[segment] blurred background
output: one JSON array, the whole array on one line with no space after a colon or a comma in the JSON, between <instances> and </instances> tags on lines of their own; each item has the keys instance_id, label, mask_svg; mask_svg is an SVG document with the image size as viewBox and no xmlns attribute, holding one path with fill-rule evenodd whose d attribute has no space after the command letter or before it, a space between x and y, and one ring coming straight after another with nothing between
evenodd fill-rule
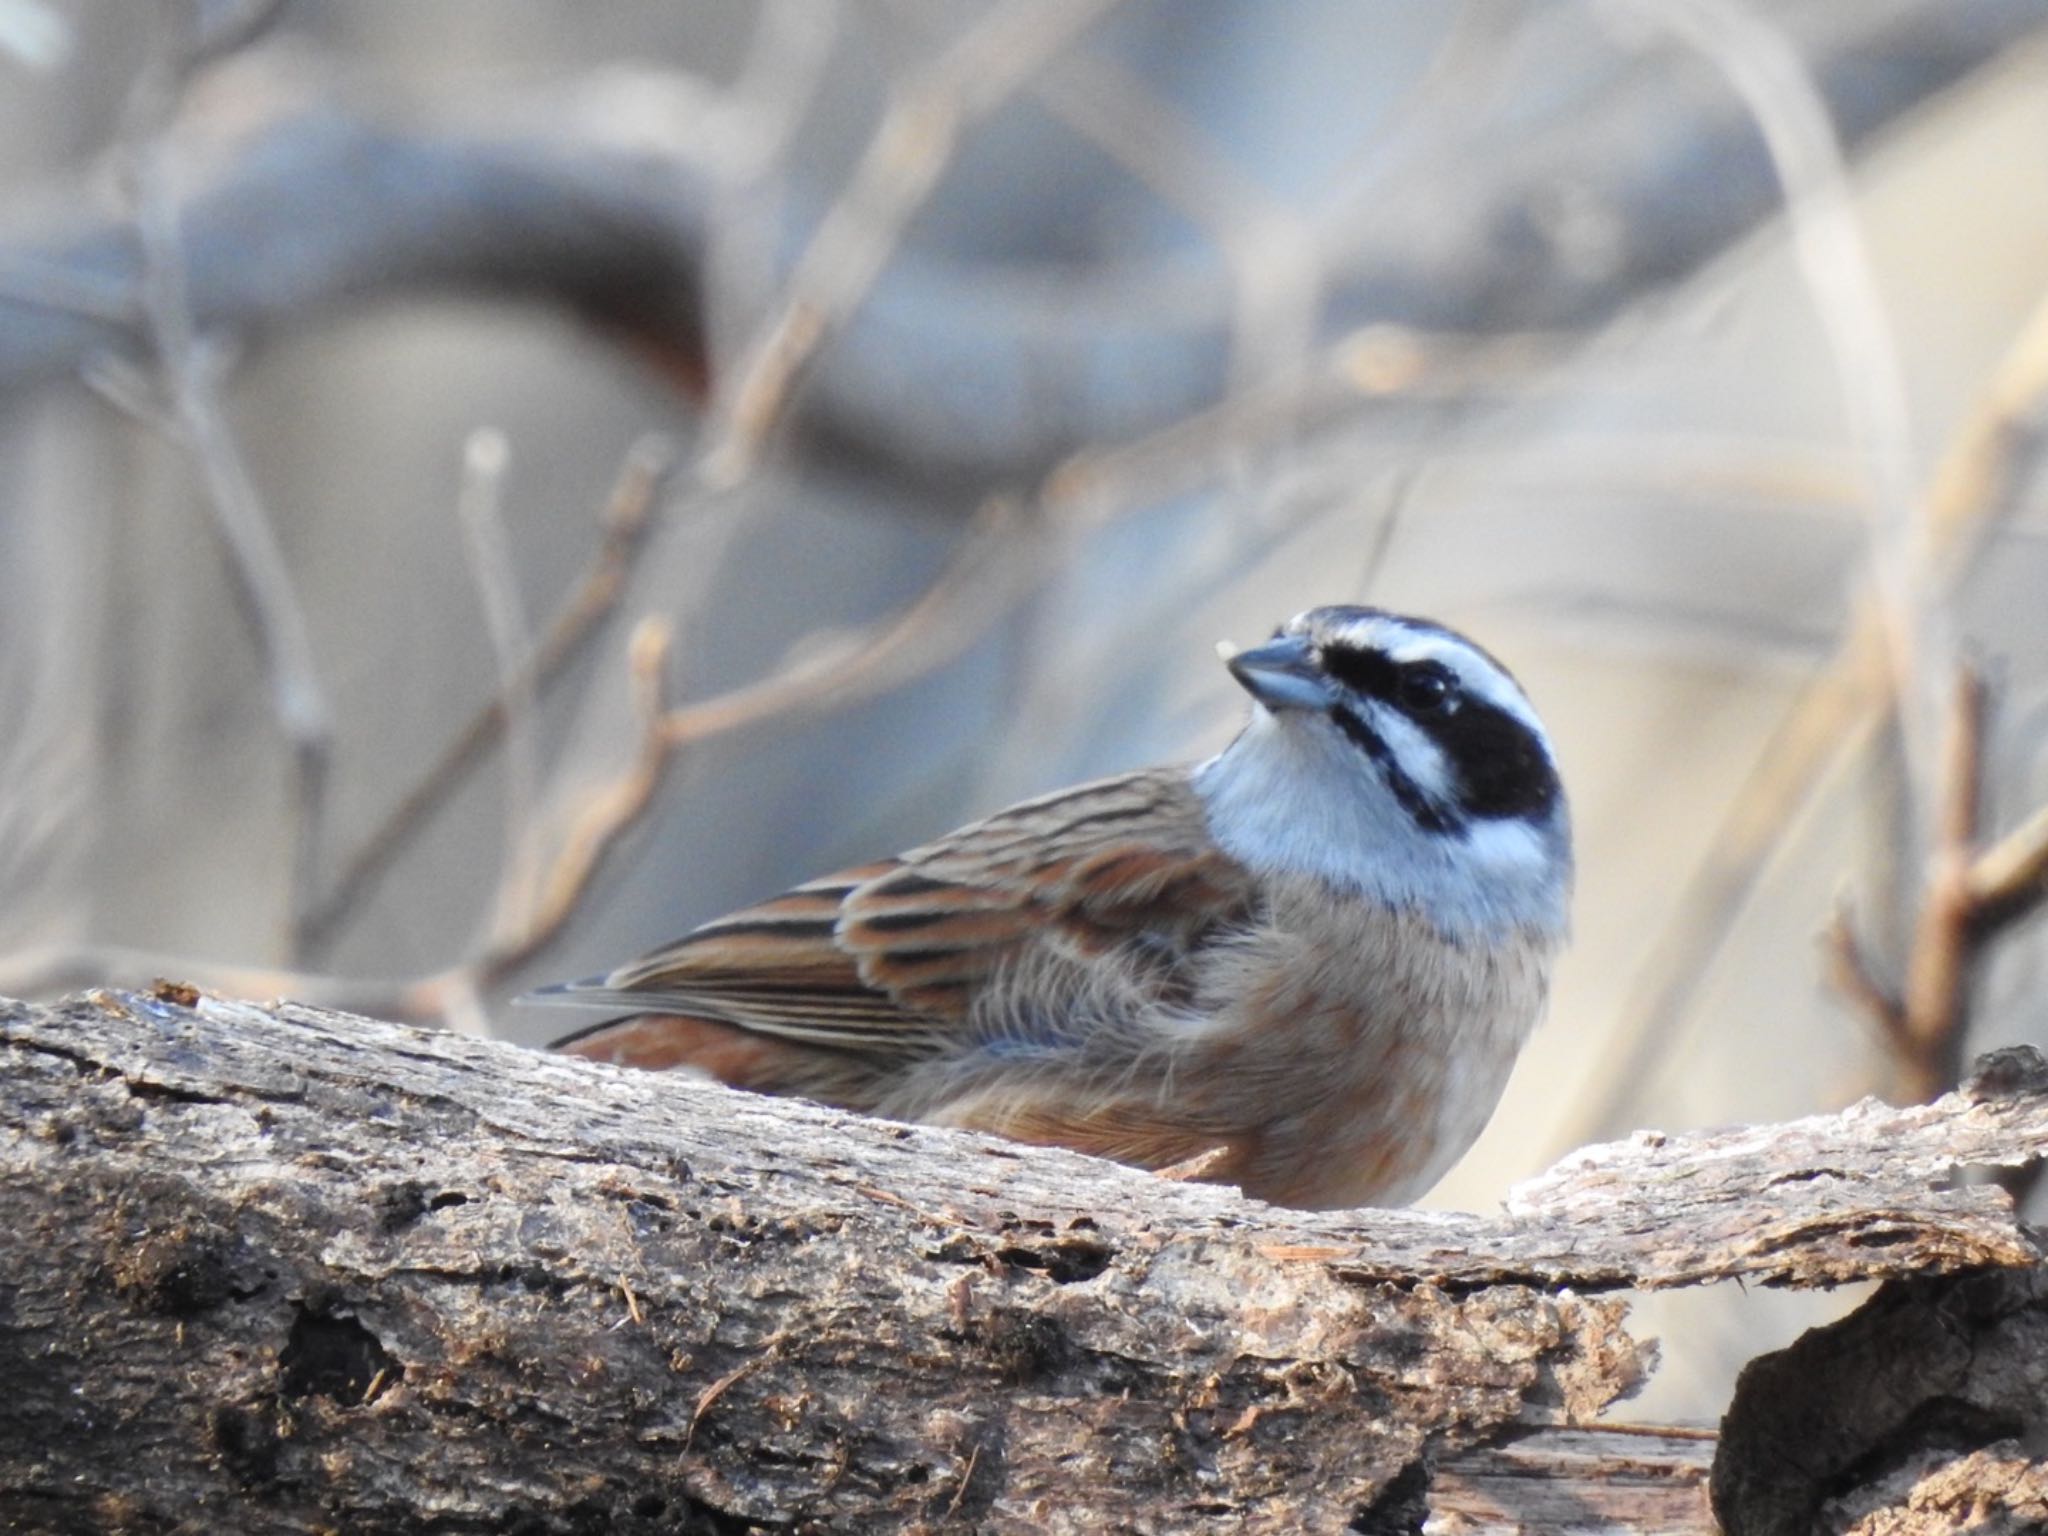
<instances>
[{"instance_id":1,"label":"blurred background","mask_svg":"<svg viewBox=\"0 0 2048 1536\"><path fill-rule=\"evenodd\" d=\"M2048 780L2048 498L2039 451L2048 378L2048 0L1465 0L1425 7L1388 0L700 0L691 6L516 0L0 0L0 992L30 996L172 976L228 991L296 996L538 1043L564 1021L506 1003L526 986L604 969L733 906L1074 779L1219 749L1244 705L1212 651L1319 602L1364 601L1428 614L1471 632L1515 667L1558 739L1579 833L1576 941L1494 1126L1429 1203L1482 1209L1575 1146L1632 1130L1773 1119L1941 1089L1977 1049L2048 1035L2033 898ZM1720 1290L1641 1302L1667 1364L1630 1417L1715 1416L1740 1362L1853 1301Z\"/></svg>"}]
</instances>

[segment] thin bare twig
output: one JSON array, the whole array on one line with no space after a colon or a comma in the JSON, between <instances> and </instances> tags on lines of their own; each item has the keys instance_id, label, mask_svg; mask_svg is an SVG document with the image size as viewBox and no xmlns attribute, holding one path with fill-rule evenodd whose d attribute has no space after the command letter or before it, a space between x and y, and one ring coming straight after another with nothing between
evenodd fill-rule
<instances>
[{"instance_id":1,"label":"thin bare twig","mask_svg":"<svg viewBox=\"0 0 2048 1536\"><path fill-rule=\"evenodd\" d=\"M291 751L293 768L290 918L281 937L288 951L295 947L300 917L314 901L332 746L332 711L319 676L304 609L271 520L260 499L222 405L216 363L196 334L186 296L186 276L177 205L170 192L167 151L155 139L131 143L123 157L124 178L143 259L142 306L169 389L171 415L202 477L237 593L270 682L273 715Z\"/></svg>"},{"instance_id":2,"label":"thin bare twig","mask_svg":"<svg viewBox=\"0 0 2048 1536\"><path fill-rule=\"evenodd\" d=\"M750 472L801 377L825 339L858 308L893 253L911 216L929 197L967 126L996 108L1103 13L1116 0L1003 0L911 77L896 93L862 159L795 266L778 307L741 352L731 388L720 390L720 407L698 473L713 490L736 484Z\"/></svg>"},{"instance_id":3,"label":"thin bare twig","mask_svg":"<svg viewBox=\"0 0 2048 1536\"><path fill-rule=\"evenodd\" d=\"M761 1361L749 1360L720 1377L701 1392L696 1400L684 1438L683 1449L686 1454L691 1447L698 1426L709 1409L735 1384L749 1374L761 1368Z\"/></svg>"},{"instance_id":4,"label":"thin bare twig","mask_svg":"<svg viewBox=\"0 0 2048 1536\"><path fill-rule=\"evenodd\" d=\"M995 623L1037 578L1041 569L1017 507L999 500L986 506L956 554L920 596L889 618L842 639L766 678L692 704L665 706L660 691L671 639L666 624L648 619L636 630L629 651L629 679L639 731L633 759L616 777L571 808L565 825L532 834L555 849L548 857L531 856L540 873L536 900L523 922L496 930L474 953L441 971L409 980L385 982L304 972L214 966L174 957L101 947L49 949L15 957L0 968L0 992L24 996L111 977L180 976L217 991L253 996L283 996L413 1020L445 1019L461 998L501 980L558 938L607 859L649 809L681 749L764 720L847 703L939 666Z\"/></svg>"},{"instance_id":5,"label":"thin bare twig","mask_svg":"<svg viewBox=\"0 0 2048 1536\"><path fill-rule=\"evenodd\" d=\"M457 514L497 667L496 693L505 744L503 807L504 851L498 882L499 923L517 923L532 898L530 875L521 858L532 817L538 774L532 641L502 514L502 487L510 449L503 434L495 429L480 429L465 444L462 487L457 499Z\"/></svg>"},{"instance_id":6,"label":"thin bare twig","mask_svg":"<svg viewBox=\"0 0 2048 1536\"><path fill-rule=\"evenodd\" d=\"M954 654L974 636L984 632L1038 576L1039 565L1017 534L1022 514L1014 504L999 498L986 504L962 540L955 558L921 596L893 617L833 641L777 674L713 698L669 709L662 722L664 734L679 744L697 742L759 721L848 700L925 671Z\"/></svg>"},{"instance_id":7,"label":"thin bare twig","mask_svg":"<svg viewBox=\"0 0 2048 1536\"><path fill-rule=\"evenodd\" d=\"M787 146L815 101L841 20L841 7L835 3L820 4L815 0L766 0L756 10L744 60L722 103L726 129L714 168L729 185L747 185L766 177L782 162ZM701 107L691 118L701 121Z\"/></svg>"},{"instance_id":8,"label":"thin bare twig","mask_svg":"<svg viewBox=\"0 0 2048 1536\"><path fill-rule=\"evenodd\" d=\"M2015 491L2039 459L2043 445L2044 403L2048 403L2048 295L2041 297L2002 358L1990 384L1957 433L1938 470L1928 501L1929 558L1946 581L1957 580L1988 534L1994 514L2010 508Z\"/></svg>"},{"instance_id":9,"label":"thin bare twig","mask_svg":"<svg viewBox=\"0 0 2048 1536\"><path fill-rule=\"evenodd\" d=\"M1822 934L1828 962L1828 977L1832 985L1870 1018L1895 1052L1901 1051L1910 1035L1899 1000L1881 980L1854 929L1852 917L1846 901L1838 904Z\"/></svg>"},{"instance_id":10,"label":"thin bare twig","mask_svg":"<svg viewBox=\"0 0 2048 1536\"><path fill-rule=\"evenodd\" d=\"M1986 936L1998 933L2048 900L2048 807L2044 807L1979 857L1969 872L1968 897L1977 925Z\"/></svg>"},{"instance_id":11,"label":"thin bare twig","mask_svg":"<svg viewBox=\"0 0 2048 1536\"><path fill-rule=\"evenodd\" d=\"M960 1475L959 1482L946 1506L945 1516L948 1520L957 1515L972 1484L982 1447L978 1440L971 1448L969 1456Z\"/></svg>"},{"instance_id":12,"label":"thin bare twig","mask_svg":"<svg viewBox=\"0 0 2048 1536\"><path fill-rule=\"evenodd\" d=\"M118 949L52 950L19 957L0 972L0 989L27 995L83 977L146 973L195 980L209 988L247 996L289 997L327 1004L347 1002L391 1016L420 1021L474 1017L479 1024L459 1032L482 1033L483 1015L475 1003L477 992L535 953L560 932L606 854L650 805L677 747L663 730L663 681L672 637L666 622L649 617L636 629L628 648L629 685L640 732L634 760L618 777L576 806L539 883L539 896L521 922L496 934L475 953L447 969L410 981L390 985L303 972L221 967Z\"/></svg>"},{"instance_id":13,"label":"thin bare twig","mask_svg":"<svg viewBox=\"0 0 2048 1536\"><path fill-rule=\"evenodd\" d=\"M1512 392L1584 347L1583 337L1539 333L1460 336L1419 332L1397 325L1375 325L1343 336L1311 355L1298 369L1236 390L1217 402L1137 438L1078 451L1052 468L1043 481L1042 499L1065 519L1087 522L1130 500L1152 505L1202 485L1244 454L1308 436L1332 420L1355 432L1366 401L1452 410ZM1435 435L1407 433L1387 451L1398 467L1439 451Z\"/></svg>"},{"instance_id":14,"label":"thin bare twig","mask_svg":"<svg viewBox=\"0 0 2048 1536\"><path fill-rule=\"evenodd\" d=\"M1013 508L992 502L954 558L919 598L897 615L769 678L696 704L663 707L663 681L672 633L664 622L643 619L629 647L629 675L639 743L632 765L576 807L565 827L534 834L555 845L538 878L536 898L525 923L502 929L453 971L415 985L405 995L407 1017L434 1016L438 992L457 976L486 987L532 958L562 933L607 858L645 815L681 749L757 721L840 704L937 665L1001 614L1022 587L1011 530Z\"/></svg>"},{"instance_id":15,"label":"thin bare twig","mask_svg":"<svg viewBox=\"0 0 2048 1536\"><path fill-rule=\"evenodd\" d=\"M633 762L610 783L578 804L557 839L558 847L539 883L539 897L518 927L505 929L455 965L412 981L381 983L305 972L222 967L120 949L48 950L19 957L0 971L0 990L28 995L89 977L149 974L195 980L208 988L246 996L290 997L330 1005L345 1003L407 1020L442 1020L471 1010L475 993L542 948L561 930L605 855L647 809L677 748L664 733L662 687L672 637L666 622L649 617L636 629L628 648L629 685L640 730Z\"/></svg>"},{"instance_id":16,"label":"thin bare twig","mask_svg":"<svg viewBox=\"0 0 2048 1536\"><path fill-rule=\"evenodd\" d=\"M636 726L637 747L632 763L607 786L582 800L566 827L556 832L557 852L537 877L531 902L519 921L501 927L481 951L462 968L484 984L499 978L545 946L563 929L612 847L646 814L679 745L663 730L665 677L674 635L667 621L649 616L638 623L628 645L629 694Z\"/></svg>"},{"instance_id":17,"label":"thin bare twig","mask_svg":"<svg viewBox=\"0 0 2048 1536\"><path fill-rule=\"evenodd\" d=\"M1955 1084L1963 1061L1974 981L1993 939L2048 898L2048 808L2038 812L2019 829L1984 852L1979 846L1984 793L1987 690L1974 668L1958 672L1942 756L1938 811L1902 983L1895 991L1882 982L1852 933L1847 915L1839 912L1829 932L1835 984L1876 1024L1892 1054L1900 1097L1926 1103Z\"/></svg>"},{"instance_id":18,"label":"thin bare twig","mask_svg":"<svg viewBox=\"0 0 2048 1536\"><path fill-rule=\"evenodd\" d=\"M1822 92L1797 47L1780 26L1737 0L1608 0L1681 40L1714 65L1739 94L1762 136L1781 188L1788 231L1806 290L1826 333L1846 420L1866 469L1870 499L1872 569L1893 686L1898 694L1907 772L1918 809L1932 808L1939 717L1931 680L1951 670L1931 572L1931 542L1912 473L1910 423L1903 364L1858 217L1844 150Z\"/></svg>"},{"instance_id":19,"label":"thin bare twig","mask_svg":"<svg viewBox=\"0 0 2048 1536\"><path fill-rule=\"evenodd\" d=\"M1084 52L1071 52L1050 61L1030 85L1031 95L1056 117L1094 144L1207 234L1233 275L1232 383L1239 388L1296 371L1313 351L1325 266L1311 221L1241 171L1195 123L1153 92L1139 76L1111 59Z\"/></svg>"},{"instance_id":20,"label":"thin bare twig","mask_svg":"<svg viewBox=\"0 0 2048 1536\"><path fill-rule=\"evenodd\" d=\"M1809 294L1827 331L1844 407L1868 472L1872 515L1872 567L1877 600L1865 608L1837 660L1804 691L1739 793L1709 862L1691 882L1649 972L1648 1002L1592 1111L1574 1126L1574 1137L1610 1120L1668 1042L1672 1025L1752 896L1779 830L1808 798L1829 765L1862 748L1887 704L1903 702L1901 735L1915 807L1931 806L1935 793L1923 667L1942 667L1947 638L1936 608L1933 554L1944 531L1932 504L1915 511L1903 371L1859 227L1842 149L1820 91L1798 52L1775 26L1728 0L1610 0L1617 8L1678 38L1716 66L1740 96L1763 137L1782 190L1793 245ZM1835 961L1845 976L1867 974L1844 926Z\"/></svg>"},{"instance_id":21,"label":"thin bare twig","mask_svg":"<svg viewBox=\"0 0 2048 1536\"><path fill-rule=\"evenodd\" d=\"M1937 813L1924 869L1920 913L1904 983L1903 1002L1909 1052L1903 1061L1901 1092L1917 1102L1928 1101L1955 1084L1962 1064L1962 1040L1968 1020L1970 983L1978 950L1969 900L1969 873L1975 861L1982 801L1986 691L1974 667L1959 668L1937 782Z\"/></svg>"},{"instance_id":22,"label":"thin bare twig","mask_svg":"<svg viewBox=\"0 0 2048 1536\"><path fill-rule=\"evenodd\" d=\"M1498 96L1508 65L1534 14L1521 0L1459 0L1429 58L1383 115L1378 115L1329 181L1332 194L1316 216L1327 241L1342 249L1382 220L1384 212L1379 192L1401 164L1446 147L1450 133L1468 127Z\"/></svg>"},{"instance_id":23,"label":"thin bare twig","mask_svg":"<svg viewBox=\"0 0 2048 1536\"><path fill-rule=\"evenodd\" d=\"M601 538L591 560L511 685L531 697L542 696L594 640L623 597L675 465L675 451L666 438L649 437L634 445L623 464L600 518ZM478 710L450 740L415 784L346 862L323 898L308 914L301 933L306 954L324 954L372 885L389 870L423 825L503 735L507 720L506 693L502 690Z\"/></svg>"}]
</instances>

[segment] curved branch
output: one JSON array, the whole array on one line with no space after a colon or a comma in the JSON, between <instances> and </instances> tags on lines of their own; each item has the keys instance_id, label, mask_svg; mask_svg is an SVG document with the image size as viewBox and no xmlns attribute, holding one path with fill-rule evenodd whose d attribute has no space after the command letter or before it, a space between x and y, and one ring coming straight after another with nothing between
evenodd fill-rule
<instances>
[{"instance_id":1,"label":"curved branch","mask_svg":"<svg viewBox=\"0 0 2048 1536\"><path fill-rule=\"evenodd\" d=\"M704 387L702 270L710 189L699 165L567 137L369 122L327 107L287 116L245 137L183 207L195 324L247 332L368 299L431 291L510 296L565 306L619 329L693 392ZM1524 114L1446 136L1376 183L1362 232L1332 231L1325 320L1333 334L1380 322L1435 331L1588 329L1692 270L1779 209L1767 157L1741 104L1682 59L1646 53L1589 97L1564 91ZM878 460L902 474L1038 469L1079 446L1155 431L1224 397L1237 284L1201 263L1137 261L1078 282L960 268L913 247L899 251L817 368L792 417L797 443ZM2048 25L2038 0L1871 0L1853 7L1789 0L1774 13L1796 40L1844 143L1854 150L1911 109ZM139 276L133 229L120 220L18 238L0 250L0 391L74 372L95 355L135 344ZM1563 184L1614 236L1595 263L1544 213Z\"/></svg>"},{"instance_id":2,"label":"curved branch","mask_svg":"<svg viewBox=\"0 0 2048 1536\"><path fill-rule=\"evenodd\" d=\"M681 370L701 369L701 261L706 184L675 161L562 139L380 123L325 105L287 114L245 135L223 151L177 208L190 323L196 331L250 332L303 322L313 314L370 300L434 292L519 298L558 305L621 328L659 350ZM138 351L143 345L143 250L130 220L121 217L23 237L0 249L0 391L71 373L99 354Z\"/></svg>"}]
</instances>

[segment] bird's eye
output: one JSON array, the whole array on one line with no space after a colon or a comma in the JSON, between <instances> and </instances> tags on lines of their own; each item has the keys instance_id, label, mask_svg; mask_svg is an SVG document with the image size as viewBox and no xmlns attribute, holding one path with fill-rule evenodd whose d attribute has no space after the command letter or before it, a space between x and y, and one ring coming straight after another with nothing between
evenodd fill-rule
<instances>
[{"instance_id":1,"label":"bird's eye","mask_svg":"<svg viewBox=\"0 0 2048 1536\"><path fill-rule=\"evenodd\" d=\"M1401 667L1397 682L1397 699L1402 708L1412 715L1431 716L1447 713L1455 705L1457 698L1457 680L1448 668L1436 661L1424 661Z\"/></svg>"}]
</instances>

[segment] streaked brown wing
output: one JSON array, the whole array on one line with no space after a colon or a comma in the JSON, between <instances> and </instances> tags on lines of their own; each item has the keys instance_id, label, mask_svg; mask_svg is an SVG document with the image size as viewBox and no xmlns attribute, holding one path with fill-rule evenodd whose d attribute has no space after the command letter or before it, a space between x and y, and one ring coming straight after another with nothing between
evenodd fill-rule
<instances>
[{"instance_id":1,"label":"streaked brown wing","mask_svg":"<svg viewBox=\"0 0 2048 1536\"><path fill-rule=\"evenodd\" d=\"M1104 780L1021 804L895 859L825 877L696 929L676 943L566 997L722 1022L781 1038L846 1049L917 1054L937 1049L966 1022L976 999L1005 968L1039 947L1076 961L1139 941L1166 971L1206 928L1243 913L1250 896L1246 871L1215 849L1184 771L1164 768Z\"/></svg>"},{"instance_id":2,"label":"streaked brown wing","mask_svg":"<svg viewBox=\"0 0 2048 1536\"><path fill-rule=\"evenodd\" d=\"M563 1000L685 1016L800 1041L849 1049L915 1050L929 1048L938 1020L909 1018L895 1000L863 982L855 957L837 943L835 933L845 901L863 884L900 867L890 859L826 876L697 928L674 943L588 983L573 984L556 993ZM556 1044L588 1043L608 1048L607 1025Z\"/></svg>"}]
</instances>

